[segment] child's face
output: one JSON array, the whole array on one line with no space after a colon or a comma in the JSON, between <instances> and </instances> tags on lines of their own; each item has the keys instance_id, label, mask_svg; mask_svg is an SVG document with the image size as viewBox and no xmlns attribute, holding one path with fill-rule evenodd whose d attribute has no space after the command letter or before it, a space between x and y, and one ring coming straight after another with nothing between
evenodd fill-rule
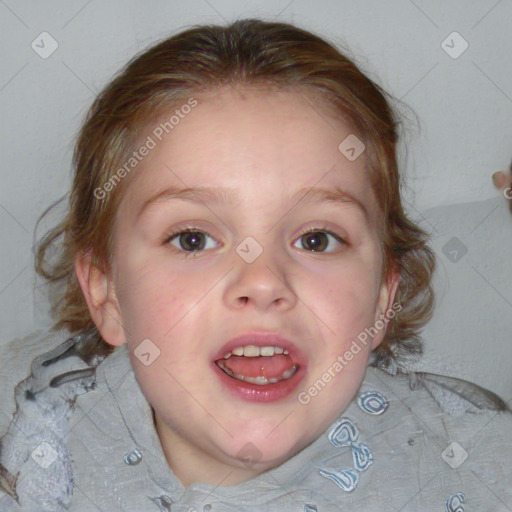
<instances>
[{"instance_id":1,"label":"child's face","mask_svg":"<svg viewBox=\"0 0 512 512\"><path fill-rule=\"evenodd\" d=\"M125 334L105 336L111 344L128 343L132 365L141 388L155 412L158 432L170 465L185 484L201 481L225 485L244 480L285 461L316 438L349 406L364 376L369 353L383 339L383 329L349 359L344 356L362 331L374 325L392 303L397 277L381 282L383 261L378 231L378 209L363 155L351 162L337 148L351 132L350 127L332 119L307 95L288 92L275 93L225 90L195 97L199 103L159 142L150 126L142 141L150 134L157 144L140 163L116 216L113 283L120 316L106 321L121 321ZM168 188L204 187L222 192L221 199L191 194L182 199L164 197L139 211L148 199ZM289 355L223 358L225 353L250 344L287 348ZM148 338L161 352L151 365L144 365L132 352ZM218 360L233 373L278 378L279 382L263 386L231 377L220 369ZM230 340L243 334L271 332L288 340L253 343L249 340L230 344ZM321 200L314 190L334 191L337 187L347 194L346 202ZM201 233L179 235L165 243L168 234L190 229ZM295 194L312 189L301 202ZM290 374L294 363L299 367L289 379L280 380ZM307 393L316 382L317 392Z\"/></svg>"}]
</instances>

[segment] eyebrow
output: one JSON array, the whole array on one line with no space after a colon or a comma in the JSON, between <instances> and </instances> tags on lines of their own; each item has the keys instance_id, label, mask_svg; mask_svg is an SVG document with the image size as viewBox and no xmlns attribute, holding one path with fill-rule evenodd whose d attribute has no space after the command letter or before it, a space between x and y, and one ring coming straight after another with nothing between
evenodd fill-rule
<instances>
[{"instance_id":1,"label":"eyebrow","mask_svg":"<svg viewBox=\"0 0 512 512\"><path fill-rule=\"evenodd\" d=\"M236 190L224 188L201 186L184 188L175 186L172 186L158 192L146 200L138 210L136 218L138 219L147 209L153 205L175 199L196 203L225 204L234 207L244 200ZM284 197L283 199L294 205L302 201L308 201L325 202L335 204L353 204L362 212L367 220L369 220L369 213L367 209L361 201L353 195L339 187L328 188L315 188L308 187L297 190L292 196Z\"/></svg>"}]
</instances>

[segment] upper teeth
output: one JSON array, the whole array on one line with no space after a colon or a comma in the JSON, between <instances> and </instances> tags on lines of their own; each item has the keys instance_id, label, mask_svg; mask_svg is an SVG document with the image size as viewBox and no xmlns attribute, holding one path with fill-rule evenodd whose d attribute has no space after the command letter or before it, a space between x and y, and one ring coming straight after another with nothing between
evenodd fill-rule
<instances>
[{"instance_id":1,"label":"upper teeth","mask_svg":"<svg viewBox=\"0 0 512 512\"><path fill-rule=\"evenodd\" d=\"M224 359L228 359L231 355L240 356L250 357L267 356L272 356L275 354L281 354L288 355L289 351L277 346L267 346L259 347L251 345L245 345L247 346L237 347L224 355Z\"/></svg>"}]
</instances>

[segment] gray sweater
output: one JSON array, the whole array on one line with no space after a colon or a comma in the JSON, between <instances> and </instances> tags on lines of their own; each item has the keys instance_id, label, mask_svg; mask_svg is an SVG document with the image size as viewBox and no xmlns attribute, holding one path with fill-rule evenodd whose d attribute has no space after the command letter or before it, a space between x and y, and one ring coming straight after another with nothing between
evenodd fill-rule
<instances>
[{"instance_id":1,"label":"gray sweater","mask_svg":"<svg viewBox=\"0 0 512 512\"><path fill-rule=\"evenodd\" d=\"M85 363L73 350L75 339L61 340L55 348L36 359L32 365L32 375L16 386L17 409L7 432L0 442L0 504L0 512L21 511L170 511L174 512L231 511L305 512L358 511L382 512L391 511L512 511L512 413L475 410L456 417L443 411L424 388L413 391L405 378L369 368L356 398L322 436L282 465L241 484L231 486L195 484L185 489L168 465L153 422L152 410L141 391L132 371L126 345L119 347L108 357ZM251 465L251 449L248 445L246 463Z\"/></svg>"}]
</instances>

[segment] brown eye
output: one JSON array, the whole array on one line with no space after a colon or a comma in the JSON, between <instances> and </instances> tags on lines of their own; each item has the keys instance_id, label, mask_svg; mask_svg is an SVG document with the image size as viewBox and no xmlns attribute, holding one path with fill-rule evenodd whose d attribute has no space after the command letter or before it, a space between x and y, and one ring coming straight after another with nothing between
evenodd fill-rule
<instances>
[{"instance_id":1,"label":"brown eye","mask_svg":"<svg viewBox=\"0 0 512 512\"><path fill-rule=\"evenodd\" d=\"M331 251L337 247L332 247L333 244L343 244L343 240L336 235L325 231L311 231L304 234L297 240L301 244L301 248L308 251L317 252L333 252ZM332 243L330 239L335 240ZM329 250L325 249L329 248Z\"/></svg>"},{"instance_id":2,"label":"brown eye","mask_svg":"<svg viewBox=\"0 0 512 512\"><path fill-rule=\"evenodd\" d=\"M170 236L167 241L169 243L179 250L187 252L195 252L204 250L206 248L208 249L213 247L208 246L208 238L213 239L208 235L200 231L194 231L191 230L187 231L182 231Z\"/></svg>"}]
</instances>

